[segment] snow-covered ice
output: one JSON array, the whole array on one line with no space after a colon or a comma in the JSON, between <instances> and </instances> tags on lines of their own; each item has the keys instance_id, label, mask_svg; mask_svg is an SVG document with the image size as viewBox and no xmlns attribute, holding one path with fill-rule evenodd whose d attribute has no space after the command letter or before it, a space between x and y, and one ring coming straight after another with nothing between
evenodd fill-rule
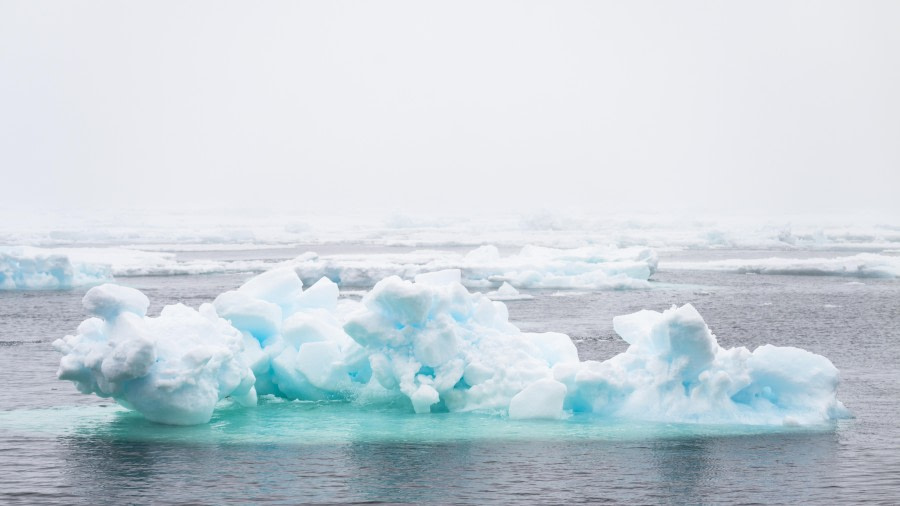
<instances>
[{"instance_id":1,"label":"snow-covered ice","mask_svg":"<svg viewBox=\"0 0 900 506\"><path fill-rule=\"evenodd\" d=\"M478 411L523 418L563 418L570 412L589 412L598 418L733 424L818 424L848 414L836 397L839 373L827 358L792 347L721 348L700 315L689 305L661 312L645 311L615 318L615 331L631 346L624 352L606 361L580 361L574 342L563 333L524 333L509 321L506 305L464 288L460 269L418 274L413 282L392 276L380 281L359 301L339 298L339 287L325 277L306 289L294 267L283 267L264 273L196 310L181 305L167 306L158 317L146 317L147 299L137 290L107 284L90 289L83 300L86 311L93 316L80 325L77 333L53 343L62 354L59 378L74 381L80 391L113 398L158 423L191 424L207 422L217 402L227 396L246 406L254 405L258 394L305 400L348 400L364 408L368 398L405 398L411 412Z\"/></svg>"}]
</instances>

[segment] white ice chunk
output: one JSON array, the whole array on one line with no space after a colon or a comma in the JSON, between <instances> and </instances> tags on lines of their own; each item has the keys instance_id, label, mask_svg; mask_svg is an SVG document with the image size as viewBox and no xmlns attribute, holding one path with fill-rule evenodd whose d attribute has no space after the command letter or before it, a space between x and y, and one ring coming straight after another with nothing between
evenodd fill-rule
<instances>
[{"instance_id":1,"label":"white ice chunk","mask_svg":"<svg viewBox=\"0 0 900 506\"><path fill-rule=\"evenodd\" d=\"M122 312L129 312L141 316L145 316L149 305L149 299L141 292L135 289L115 284L104 284L90 289L82 299L82 305L88 314L102 318L108 321L115 319Z\"/></svg>"},{"instance_id":2,"label":"white ice chunk","mask_svg":"<svg viewBox=\"0 0 900 506\"><path fill-rule=\"evenodd\" d=\"M496 291L487 292L486 296L493 300L503 301L524 300L528 300L533 299L533 296L528 294L522 294L514 287L507 282L505 280Z\"/></svg>"},{"instance_id":3,"label":"white ice chunk","mask_svg":"<svg viewBox=\"0 0 900 506\"><path fill-rule=\"evenodd\" d=\"M204 305L199 312L182 305L166 306L157 319L141 316L146 309L146 297L132 289L115 290L105 285L94 289L85 298L85 305L104 318L91 318L80 326L77 334L55 341L54 347L65 354L60 363L58 378L74 381L80 391L114 398L124 405L140 412L150 420L167 424L186 425L208 422L219 399L231 396L244 405L255 405L254 375L242 355L243 337L239 331L217 316L210 305ZM137 303L143 306L139 311L122 311Z\"/></svg>"},{"instance_id":4,"label":"white ice chunk","mask_svg":"<svg viewBox=\"0 0 900 506\"><path fill-rule=\"evenodd\" d=\"M282 311L281 307L271 302L255 298L241 291L229 291L218 296L213 303L218 314L229 321L236 328L250 333L259 339L263 340L278 333L281 327L282 317Z\"/></svg>"},{"instance_id":5,"label":"white ice chunk","mask_svg":"<svg viewBox=\"0 0 900 506\"><path fill-rule=\"evenodd\" d=\"M514 396L511 400L509 408L509 418L514 419L557 419L563 417L563 406L567 391L565 384L551 379L543 379L533 383Z\"/></svg>"},{"instance_id":6,"label":"white ice chunk","mask_svg":"<svg viewBox=\"0 0 900 506\"><path fill-rule=\"evenodd\" d=\"M826 358L806 351L788 347L762 346L752 353L743 347L727 349L721 348L701 317L692 306L687 305L662 312L645 311L614 318L615 329L631 344L628 350L604 362L583 361L577 369L556 375L569 386L569 405L604 416L672 422L727 423L768 425L788 423L816 424L847 415L847 411L835 396L839 378L837 369Z\"/></svg>"},{"instance_id":7,"label":"white ice chunk","mask_svg":"<svg viewBox=\"0 0 900 506\"><path fill-rule=\"evenodd\" d=\"M339 295L339 289L337 285L326 277L321 278L305 291L297 298L297 303L299 307L306 308L319 308L328 310L334 312L337 307L337 302Z\"/></svg>"},{"instance_id":8,"label":"white ice chunk","mask_svg":"<svg viewBox=\"0 0 900 506\"><path fill-rule=\"evenodd\" d=\"M291 311L296 304L303 291L303 283L291 267L281 267L263 273L252 278L243 284L237 291L257 299L276 304L286 311Z\"/></svg>"}]
</instances>

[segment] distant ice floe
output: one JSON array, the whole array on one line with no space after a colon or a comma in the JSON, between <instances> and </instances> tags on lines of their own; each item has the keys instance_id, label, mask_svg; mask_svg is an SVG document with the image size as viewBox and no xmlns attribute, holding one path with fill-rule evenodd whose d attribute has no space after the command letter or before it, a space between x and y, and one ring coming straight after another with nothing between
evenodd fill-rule
<instances>
[{"instance_id":1,"label":"distant ice floe","mask_svg":"<svg viewBox=\"0 0 900 506\"><path fill-rule=\"evenodd\" d=\"M836 397L839 373L827 358L792 347L721 348L700 315L689 305L661 312L643 311L614 319L615 330L630 346L625 352L605 361L580 361L574 342L565 334L523 332L509 322L506 306L479 293L470 293L461 283L461 271L451 270L420 274L412 281L393 276L380 281L359 301L339 298L339 287L325 277L306 289L294 268L282 267L258 276L195 310L182 305L166 306L157 318L145 315L149 302L138 290L107 284L89 289L82 303L90 316L75 333L53 343L62 354L59 378L73 381L80 391L113 398L155 422L186 425L208 422L218 401L229 397L239 405L253 407L259 395L306 400L345 400L362 409L379 399L402 399L413 413L479 411L519 419L538 418L561 419L572 413L590 412L600 420L606 418L726 424L820 424L849 414Z\"/></svg>"},{"instance_id":2,"label":"distant ice floe","mask_svg":"<svg viewBox=\"0 0 900 506\"><path fill-rule=\"evenodd\" d=\"M466 254L425 250L399 254L368 254L319 256L313 253L307 253L288 263L295 268L305 283L309 284L322 277L326 277L343 287L367 287L388 276L397 275L405 279L412 279L418 274L447 269L459 269L462 273L462 284L474 288L500 288L505 282L510 288L613 289L647 288L649 279L656 270L658 263L657 252L646 248L587 247L567 249L553 248L530 245L511 255L502 255L496 246L486 245L475 249Z\"/></svg>"},{"instance_id":3,"label":"distant ice floe","mask_svg":"<svg viewBox=\"0 0 900 506\"><path fill-rule=\"evenodd\" d=\"M418 274L451 268L462 269L464 285L477 288L499 288L505 284L504 293L494 293L497 297L516 296L509 289L525 288L629 289L649 287L648 279L655 271L658 262L656 252L645 248L609 248L589 247L566 249L526 246L513 255L501 255L496 246L482 246L466 254L445 251L427 250L390 254L379 253L319 255L309 252L290 260L232 260L180 259L175 253L144 251L122 248L39 248L21 247L0 249L0 289L56 289L93 285L123 277L259 272L281 266L293 267L308 286L324 276L344 287L371 287L379 280L392 275L412 279Z\"/></svg>"},{"instance_id":4,"label":"distant ice floe","mask_svg":"<svg viewBox=\"0 0 900 506\"><path fill-rule=\"evenodd\" d=\"M22 246L18 247L0 247L0 290L22 290L65 289L95 285L112 280L116 277L181 275L238 272L261 272L272 267L276 262L263 260L231 261L203 260L179 261L175 253L152 252L121 248L39 248Z\"/></svg>"},{"instance_id":5,"label":"distant ice floe","mask_svg":"<svg viewBox=\"0 0 900 506\"><path fill-rule=\"evenodd\" d=\"M727 272L781 275L842 276L868 278L895 278L900 276L900 256L866 253L856 255L830 258L812 258L798 259L790 258L734 259L697 262L665 262L664 267L668 269L729 271Z\"/></svg>"},{"instance_id":6,"label":"distant ice floe","mask_svg":"<svg viewBox=\"0 0 900 506\"><path fill-rule=\"evenodd\" d=\"M0 248L0 290L18 290L65 289L81 286L89 286L113 280L112 270L106 265L73 261L67 255L36 248L20 247Z\"/></svg>"}]
</instances>

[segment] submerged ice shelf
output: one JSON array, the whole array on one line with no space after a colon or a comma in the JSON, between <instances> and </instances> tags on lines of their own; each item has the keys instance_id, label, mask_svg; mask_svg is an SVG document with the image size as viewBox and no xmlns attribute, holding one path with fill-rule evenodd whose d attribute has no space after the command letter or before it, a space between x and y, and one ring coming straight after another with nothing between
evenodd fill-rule
<instances>
[{"instance_id":1,"label":"submerged ice shelf","mask_svg":"<svg viewBox=\"0 0 900 506\"><path fill-rule=\"evenodd\" d=\"M361 407L353 402L289 401L272 396L262 396L257 407L250 410L227 400L220 403L207 425L175 426L150 422L138 413L113 404L68 406L0 411L0 429L22 434L83 437L168 444L179 443L314 445L332 445L386 442L390 443L483 441L493 443L507 441L642 441L660 439L817 432L831 430L830 425L791 426L779 425L740 425L656 422L624 419L603 419L601 423L591 413L576 413L564 420L517 420L485 413L457 413L428 416L414 416L397 404Z\"/></svg>"},{"instance_id":2,"label":"submerged ice shelf","mask_svg":"<svg viewBox=\"0 0 900 506\"><path fill-rule=\"evenodd\" d=\"M196 310L182 305L167 306L157 318L145 316L149 301L138 290L105 284L88 290L83 303L91 317L80 325L77 333L53 343L62 354L59 377L74 382L80 391L113 398L151 420L169 424L205 424L223 398L249 409L264 395L287 399L340 401L359 408L401 402L411 412L424 413L442 411L491 413L512 418L561 418L585 412L601 419L748 425L819 424L848 414L836 397L838 372L828 359L796 348L763 346L751 352L745 348L722 349L698 313L689 305L660 312L644 311L614 319L615 331L630 344L628 350L606 361L581 361L572 339L561 333L524 333L509 322L506 305L465 289L458 269L419 274L413 282L390 276L380 282L358 302L339 298L339 287L325 277L305 290L295 268L285 267L264 273Z\"/></svg>"}]
</instances>

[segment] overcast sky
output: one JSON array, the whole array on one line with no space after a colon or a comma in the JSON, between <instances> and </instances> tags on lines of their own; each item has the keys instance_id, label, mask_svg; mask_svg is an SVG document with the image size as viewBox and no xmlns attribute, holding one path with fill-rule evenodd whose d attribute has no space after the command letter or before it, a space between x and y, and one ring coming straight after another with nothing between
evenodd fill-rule
<instances>
[{"instance_id":1,"label":"overcast sky","mask_svg":"<svg viewBox=\"0 0 900 506\"><path fill-rule=\"evenodd\" d=\"M414 213L578 208L607 212L840 212L870 209L900 215L900 1L597 2L424 2L20 1L0 0L0 170L3 204L32 207L282 207L304 211L353 207Z\"/></svg>"}]
</instances>

